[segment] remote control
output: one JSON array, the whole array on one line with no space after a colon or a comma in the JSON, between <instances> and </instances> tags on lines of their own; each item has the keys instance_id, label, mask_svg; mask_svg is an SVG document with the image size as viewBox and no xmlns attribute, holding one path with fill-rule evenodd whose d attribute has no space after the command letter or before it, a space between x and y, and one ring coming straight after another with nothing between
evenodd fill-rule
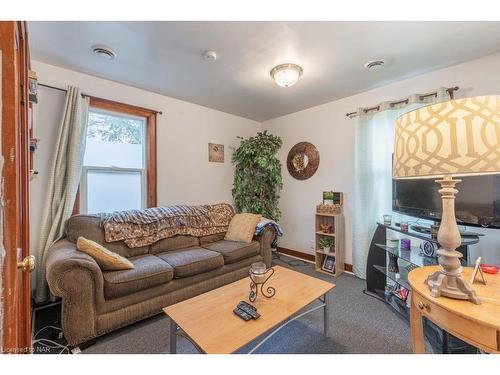
<instances>
[{"instance_id":1,"label":"remote control","mask_svg":"<svg viewBox=\"0 0 500 375\"><path fill-rule=\"evenodd\" d=\"M242 310L238 308L235 308L233 311L237 316L246 321L248 321L252 319L252 316L248 314Z\"/></svg>"},{"instance_id":2,"label":"remote control","mask_svg":"<svg viewBox=\"0 0 500 375\"><path fill-rule=\"evenodd\" d=\"M240 304L247 306L252 309L256 311L257 311L257 308L251 304L245 301L240 301L239 305Z\"/></svg>"},{"instance_id":3,"label":"remote control","mask_svg":"<svg viewBox=\"0 0 500 375\"><path fill-rule=\"evenodd\" d=\"M239 303L237 308L243 311L249 315L254 319L258 319L260 316L260 314L256 311L257 309L253 306L243 301L242 301Z\"/></svg>"}]
</instances>

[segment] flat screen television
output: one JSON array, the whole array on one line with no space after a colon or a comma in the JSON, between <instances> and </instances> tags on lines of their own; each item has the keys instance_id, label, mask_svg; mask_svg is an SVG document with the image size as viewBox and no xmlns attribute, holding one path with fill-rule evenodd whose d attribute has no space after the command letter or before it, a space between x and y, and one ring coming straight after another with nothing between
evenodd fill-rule
<instances>
[{"instance_id":1,"label":"flat screen television","mask_svg":"<svg viewBox=\"0 0 500 375\"><path fill-rule=\"evenodd\" d=\"M462 181L456 186L459 191L456 197L455 208L458 223L464 225L500 229L500 175L485 175L479 176L459 177ZM393 211L420 218L439 221L441 217L441 198L438 192L441 186L432 179L405 179L403 180L393 180L392 199Z\"/></svg>"}]
</instances>

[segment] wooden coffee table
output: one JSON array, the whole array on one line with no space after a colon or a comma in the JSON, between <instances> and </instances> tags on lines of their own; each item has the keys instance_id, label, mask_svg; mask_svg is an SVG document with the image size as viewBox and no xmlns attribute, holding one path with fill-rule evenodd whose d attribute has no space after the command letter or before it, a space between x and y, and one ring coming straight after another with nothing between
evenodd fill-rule
<instances>
[{"instance_id":1,"label":"wooden coffee table","mask_svg":"<svg viewBox=\"0 0 500 375\"><path fill-rule=\"evenodd\" d=\"M241 300L247 301L250 287L250 279L246 278L167 307L162 310L171 318L170 331L170 353L176 353L176 346L177 336L185 337L202 353L233 353L256 339L263 334L268 333L249 353L253 352L279 330L292 321L318 309L324 309L324 335L330 338L331 292L336 285L280 266L274 266L275 273L266 284L275 288L277 293L271 298L267 298L259 294L254 304L261 315L257 320L244 321L234 314L233 310ZM317 299L321 300L321 304L297 315L296 313Z\"/></svg>"}]
</instances>

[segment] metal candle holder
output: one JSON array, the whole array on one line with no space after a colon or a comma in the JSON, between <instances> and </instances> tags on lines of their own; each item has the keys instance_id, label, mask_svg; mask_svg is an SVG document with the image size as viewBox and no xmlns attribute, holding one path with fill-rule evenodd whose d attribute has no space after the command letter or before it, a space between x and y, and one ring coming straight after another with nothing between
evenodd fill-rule
<instances>
[{"instance_id":1,"label":"metal candle holder","mask_svg":"<svg viewBox=\"0 0 500 375\"><path fill-rule=\"evenodd\" d=\"M268 268L267 270L265 264L261 263L256 263L251 266L249 271L251 280L250 287L249 298L250 302L254 302L258 296L259 290L259 286L262 295L267 298L271 298L275 295L276 291L274 287L270 286L265 287L266 282L269 280L274 273L274 268ZM256 272L258 268L261 268L260 272Z\"/></svg>"}]
</instances>

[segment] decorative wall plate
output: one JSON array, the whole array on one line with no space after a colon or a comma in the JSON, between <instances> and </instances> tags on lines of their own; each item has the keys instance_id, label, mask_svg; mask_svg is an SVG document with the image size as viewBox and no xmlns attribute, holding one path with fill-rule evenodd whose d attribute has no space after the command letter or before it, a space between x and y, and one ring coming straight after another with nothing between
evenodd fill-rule
<instances>
[{"instance_id":1,"label":"decorative wall plate","mask_svg":"<svg viewBox=\"0 0 500 375\"><path fill-rule=\"evenodd\" d=\"M316 171L319 165L319 153L315 146L308 142L300 142L293 146L289 152L287 158L287 167L290 174L295 178L299 180L304 180L310 178Z\"/></svg>"}]
</instances>

